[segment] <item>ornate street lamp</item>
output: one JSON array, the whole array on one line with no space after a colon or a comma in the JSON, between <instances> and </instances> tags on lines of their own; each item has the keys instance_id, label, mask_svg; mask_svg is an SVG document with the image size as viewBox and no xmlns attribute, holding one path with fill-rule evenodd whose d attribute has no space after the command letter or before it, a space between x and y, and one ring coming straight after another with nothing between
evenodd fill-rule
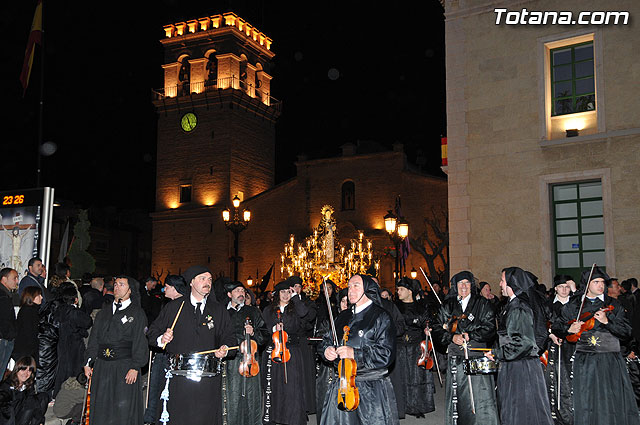
<instances>
[{"instance_id":1,"label":"ornate street lamp","mask_svg":"<svg viewBox=\"0 0 640 425\"><path fill-rule=\"evenodd\" d=\"M390 209L384 217L385 228L391 240L394 244L396 253L395 261L394 278L395 282L401 278L400 262L399 259L400 252L400 244L404 242L409 233L409 224L401 217L396 216Z\"/></svg>"},{"instance_id":2,"label":"ornate street lamp","mask_svg":"<svg viewBox=\"0 0 640 425\"><path fill-rule=\"evenodd\" d=\"M233 219L230 210L226 207L222 212L222 218L227 229L233 232L234 236L234 255L231 259L234 263L234 281L238 281L238 263L242 261L242 259L239 255L239 235L249 224L251 217L251 213L248 209L243 211L242 216L240 214L239 207L241 203L240 199L237 195L232 199L233 211Z\"/></svg>"}]
</instances>

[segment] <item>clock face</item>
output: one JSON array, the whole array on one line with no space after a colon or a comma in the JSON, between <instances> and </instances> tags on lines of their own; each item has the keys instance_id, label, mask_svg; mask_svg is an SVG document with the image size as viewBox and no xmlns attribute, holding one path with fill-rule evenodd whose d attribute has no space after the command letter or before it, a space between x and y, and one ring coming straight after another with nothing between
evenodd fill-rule
<instances>
[{"instance_id":1,"label":"clock face","mask_svg":"<svg viewBox=\"0 0 640 425\"><path fill-rule=\"evenodd\" d=\"M183 115L183 116L181 120L181 125L182 129L186 132L190 132L195 129L195 128L197 124L197 118L195 114L190 112Z\"/></svg>"}]
</instances>

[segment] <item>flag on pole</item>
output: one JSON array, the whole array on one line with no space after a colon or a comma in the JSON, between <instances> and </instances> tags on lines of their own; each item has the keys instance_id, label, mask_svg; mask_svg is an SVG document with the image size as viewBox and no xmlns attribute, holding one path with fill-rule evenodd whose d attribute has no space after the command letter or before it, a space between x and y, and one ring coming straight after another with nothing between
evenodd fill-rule
<instances>
[{"instance_id":1,"label":"flag on pole","mask_svg":"<svg viewBox=\"0 0 640 425\"><path fill-rule=\"evenodd\" d=\"M42 44L42 35L43 31L42 26L42 0L38 0L27 45L22 71L20 77L23 89L23 97L25 95L29 81L32 67L36 44Z\"/></svg>"},{"instance_id":2,"label":"flag on pole","mask_svg":"<svg viewBox=\"0 0 640 425\"><path fill-rule=\"evenodd\" d=\"M64 260L68 252L69 244L69 232L70 220L67 219L62 239L61 241L59 254L58 258L58 262L60 263L64 263Z\"/></svg>"}]
</instances>

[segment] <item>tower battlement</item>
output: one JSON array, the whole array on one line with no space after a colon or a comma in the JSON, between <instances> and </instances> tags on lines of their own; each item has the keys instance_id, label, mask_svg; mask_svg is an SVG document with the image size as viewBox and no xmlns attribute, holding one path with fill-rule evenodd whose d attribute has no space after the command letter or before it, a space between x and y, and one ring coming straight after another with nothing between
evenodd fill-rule
<instances>
[{"instance_id":1,"label":"tower battlement","mask_svg":"<svg viewBox=\"0 0 640 425\"><path fill-rule=\"evenodd\" d=\"M271 50L272 40L263 33L249 23L232 12L210 16L192 20L165 25L163 28L165 32L165 39L159 40L164 44L182 41L186 38L194 39L207 37L215 33L233 28L243 34L257 45L267 50Z\"/></svg>"}]
</instances>

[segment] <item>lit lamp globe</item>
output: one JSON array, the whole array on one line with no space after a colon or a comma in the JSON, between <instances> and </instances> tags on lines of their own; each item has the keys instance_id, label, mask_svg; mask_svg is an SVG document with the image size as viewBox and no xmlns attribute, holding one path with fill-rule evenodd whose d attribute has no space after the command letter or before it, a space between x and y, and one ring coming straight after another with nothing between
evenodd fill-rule
<instances>
[{"instance_id":1,"label":"lit lamp globe","mask_svg":"<svg viewBox=\"0 0 640 425\"><path fill-rule=\"evenodd\" d=\"M240 197L239 199L238 195L235 195L232 201L234 208L238 208L241 202Z\"/></svg>"},{"instance_id":2,"label":"lit lamp globe","mask_svg":"<svg viewBox=\"0 0 640 425\"><path fill-rule=\"evenodd\" d=\"M398 235L403 239L407 237L409 232L409 227L408 223L403 221L398 224Z\"/></svg>"},{"instance_id":3,"label":"lit lamp globe","mask_svg":"<svg viewBox=\"0 0 640 425\"><path fill-rule=\"evenodd\" d=\"M251 287L253 284L253 280L251 276L250 275L247 279L247 286Z\"/></svg>"},{"instance_id":4,"label":"lit lamp globe","mask_svg":"<svg viewBox=\"0 0 640 425\"><path fill-rule=\"evenodd\" d=\"M224 222L229 222L230 218L230 210L227 208L225 208L222 212L222 218Z\"/></svg>"},{"instance_id":5,"label":"lit lamp globe","mask_svg":"<svg viewBox=\"0 0 640 425\"><path fill-rule=\"evenodd\" d=\"M417 277L417 272L415 268L412 268L411 273L410 271L410 275L412 279L416 279Z\"/></svg>"},{"instance_id":6,"label":"lit lamp globe","mask_svg":"<svg viewBox=\"0 0 640 425\"><path fill-rule=\"evenodd\" d=\"M386 231L390 234L391 234L396 230L396 226L397 218L390 210L387 215L384 216L385 226Z\"/></svg>"},{"instance_id":7,"label":"lit lamp globe","mask_svg":"<svg viewBox=\"0 0 640 425\"><path fill-rule=\"evenodd\" d=\"M249 222L251 218L251 214L250 210L244 210L243 213L243 218L245 222Z\"/></svg>"}]
</instances>

